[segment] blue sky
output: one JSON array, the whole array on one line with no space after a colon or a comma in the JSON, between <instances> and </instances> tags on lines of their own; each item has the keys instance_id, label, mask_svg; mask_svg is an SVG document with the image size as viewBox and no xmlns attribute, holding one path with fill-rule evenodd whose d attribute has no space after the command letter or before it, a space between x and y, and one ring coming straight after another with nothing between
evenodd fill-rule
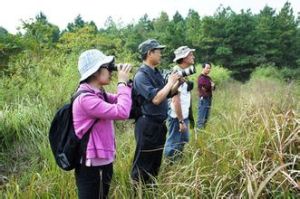
<instances>
[{"instance_id":1,"label":"blue sky","mask_svg":"<svg viewBox=\"0 0 300 199\"><path fill-rule=\"evenodd\" d=\"M101 0L72 0L68 1L60 0L9 0L1 2L0 11L0 26L6 28L9 32L13 33L17 32L16 28L21 25L21 20L28 20L35 17L41 10L47 17L49 21L63 29L67 26L68 23L73 21L76 16L80 14L85 21L93 20L98 27L103 27L107 18L111 15L116 22L123 22L125 25L129 23L135 22L146 13L152 18L158 17L161 11L167 12L171 17L177 11L185 17L187 14L189 9L194 9L202 16L213 15L216 10L221 4L225 7L230 6L235 12L239 12L242 9L251 9L253 13L257 13L266 5L267 5L279 11L287 0L250 0L246 1L236 0L156 0ZM295 15L300 11L300 0L288 0L291 2Z\"/></svg>"}]
</instances>

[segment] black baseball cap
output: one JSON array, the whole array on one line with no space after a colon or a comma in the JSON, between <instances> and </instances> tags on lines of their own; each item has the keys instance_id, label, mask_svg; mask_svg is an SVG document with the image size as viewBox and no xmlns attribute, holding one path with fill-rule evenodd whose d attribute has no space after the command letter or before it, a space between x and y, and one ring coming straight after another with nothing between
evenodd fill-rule
<instances>
[{"instance_id":1,"label":"black baseball cap","mask_svg":"<svg viewBox=\"0 0 300 199\"><path fill-rule=\"evenodd\" d=\"M147 53L149 51L155 49L163 49L167 46L163 45L161 45L157 40L153 39L149 39L145 41L140 44L139 44L138 48L141 55L143 55Z\"/></svg>"}]
</instances>

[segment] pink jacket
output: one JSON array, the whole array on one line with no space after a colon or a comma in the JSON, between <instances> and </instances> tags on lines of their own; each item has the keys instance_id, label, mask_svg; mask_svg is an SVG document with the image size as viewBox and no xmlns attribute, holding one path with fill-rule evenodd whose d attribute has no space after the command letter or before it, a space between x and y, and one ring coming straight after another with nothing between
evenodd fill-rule
<instances>
[{"instance_id":1,"label":"pink jacket","mask_svg":"<svg viewBox=\"0 0 300 199\"><path fill-rule=\"evenodd\" d=\"M116 148L115 147L115 140L113 120L128 119L132 103L131 98L131 88L123 85L118 86L117 94L113 94L107 93L108 102L104 101L103 93L99 89L95 88L85 82L84 84L81 84L78 90L87 90L93 93L84 93L79 96L75 100L73 104L73 122L75 130L76 135L80 138L84 137L83 136L93 124L97 120L98 120L94 125L91 131L90 136L87 147L86 158L89 159L99 159L114 160Z\"/></svg>"}]
</instances>

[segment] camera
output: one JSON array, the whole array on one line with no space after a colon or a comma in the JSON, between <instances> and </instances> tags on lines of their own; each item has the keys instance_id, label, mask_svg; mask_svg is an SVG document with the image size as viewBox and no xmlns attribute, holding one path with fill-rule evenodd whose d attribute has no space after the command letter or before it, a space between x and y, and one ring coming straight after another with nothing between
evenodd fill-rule
<instances>
[{"instance_id":1,"label":"camera","mask_svg":"<svg viewBox=\"0 0 300 199\"><path fill-rule=\"evenodd\" d=\"M194 66L191 66L185 69L181 69L175 71L180 75L180 76L185 77L196 73L196 70Z\"/></svg>"},{"instance_id":2,"label":"camera","mask_svg":"<svg viewBox=\"0 0 300 199\"><path fill-rule=\"evenodd\" d=\"M169 82L168 81L169 75L174 72L178 74L183 77L189 76L196 73L196 68L193 66L191 66L185 69L176 68L176 69L171 71L169 70L165 70L163 71L163 75L165 83ZM190 85L192 90L193 86L193 85Z\"/></svg>"}]
</instances>

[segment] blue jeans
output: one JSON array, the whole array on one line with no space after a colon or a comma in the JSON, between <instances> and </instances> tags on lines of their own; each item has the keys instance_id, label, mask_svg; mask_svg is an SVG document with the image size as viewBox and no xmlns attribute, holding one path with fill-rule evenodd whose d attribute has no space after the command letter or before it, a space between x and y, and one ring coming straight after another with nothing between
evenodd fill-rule
<instances>
[{"instance_id":1,"label":"blue jeans","mask_svg":"<svg viewBox=\"0 0 300 199\"><path fill-rule=\"evenodd\" d=\"M174 157L175 155L182 152L185 144L186 143L189 141L189 130L188 124L189 126L189 121L188 119L184 119L184 121L187 127L187 131L183 133L179 132L179 121L177 118L173 118L169 117L168 120L169 129L169 133L165 146L165 150L164 152L165 156L169 157L170 158Z\"/></svg>"},{"instance_id":2,"label":"blue jeans","mask_svg":"<svg viewBox=\"0 0 300 199\"><path fill-rule=\"evenodd\" d=\"M200 97L198 103L198 116L197 127L200 128L204 128L209 116L210 110L212 99L211 97L204 97L206 98Z\"/></svg>"}]
</instances>

